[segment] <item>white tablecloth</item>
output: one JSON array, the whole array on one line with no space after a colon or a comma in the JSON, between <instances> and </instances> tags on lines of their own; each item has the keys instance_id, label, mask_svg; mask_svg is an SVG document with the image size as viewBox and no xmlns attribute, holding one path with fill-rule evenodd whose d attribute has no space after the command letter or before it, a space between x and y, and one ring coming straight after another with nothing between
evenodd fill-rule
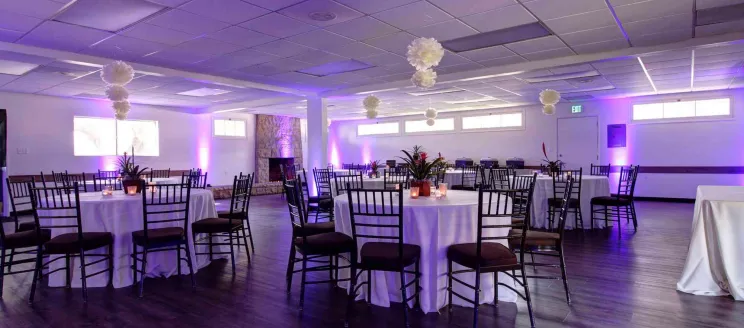
<instances>
[{"instance_id":1,"label":"white tablecloth","mask_svg":"<svg viewBox=\"0 0 744 328\"><path fill-rule=\"evenodd\" d=\"M133 196L124 195L121 191L115 191L113 196L103 197L100 192L80 193L80 206L83 228L83 232L111 232L114 237L114 267L113 286L117 288L129 286L133 283L131 266L132 243L131 232L143 229L143 208L141 195ZM217 216L214 200L211 191L202 189L192 189L189 212L189 224L205 218ZM147 277L164 276L168 277L177 273L177 263L175 251L152 253L148 255L147 272ZM194 247L189 225L189 233L188 239L195 271L209 264L209 255L194 256ZM108 274L104 273L87 279L88 287L101 287L108 284ZM80 287L79 257L75 257L71 264L74 268L71 280L73 287ZM64 286L65 280L64 270L50 275L49 286ZM90 273L97 272L106 268L108 264L104 261L85 269ZM69 232L74 232L74 230L60 228L51 230L53 236ZM153 226L153 228L172 226L182 227L182 223L175 222ZM214 246L214 252L230 251L227 246ZM188 274L189 270L185 261L181 261L182 274ZM64 266L64 260L60 260L52 265L52 270ZM199 252L207 252L208 248L200 245ZM90 252L101 254L106 253L106 249ZM86 258L86 262L96 260L101 257ZM215 255L214 258L226 257ZM185 251L181 254L185 258Z\"/></svg>"},{"instance_id":2,"label":"white tablecloth","mask_svg":"<svg viewBox=\"0 0 744 328\"><path fill-rule=\"evenodd\" d=\"M447 264L446 251L448 246L455 244L477 242L478 193L469 191L456 191L450 190L446 198L423 197L412 199L404 194L404 242L419 245L422 249L420 268L422 275L420 283L422 288L420 299L421 308L425 313L437 311L447 304L446 280ZM389 307L391 302L402 302L399 273L383 272L373 272L372 303L379 306ZM348 204L348 199L343 195L335 198L336 230L352 236ZM481 275L481 286L480 303L491 303L494 296L494 283L492 273ZM512 291L502 286L499 290L499 301L516 302L517 295ZM474 298L474 291L455 282L455 292ZM483 232L489 236L502 236L508 234L508 229L487 229ZM458 278L470 284L475 284L475 274L461 274ZM499 281L515 286L514 280L499 272ZM493 219L489 219L490 224L510 224L510 218L501 218L498 223ZM454 296L453 304L464 306L472 306ZM359 299L366 299L366 288L360 288ZM452 270L465 269L455 263ZM366 273L360 277L360 282L366 281ZM340 277L348 277L349 273L347 269ZM407 282L411 281L413 275L407 275ZM501 242L506 245L506 239Z\"/></svg>"},{"instance_id":3,"label":"white tablecloth","mask_svg":"<svg viewBox=\"0 0 744 328\"><path fill-rule=\"evenodd\" d=\"M609 178L602 176L582 175L581 196L580 203L584 226L584 230L591 227L591 201L592 197L610 196ZM533 197L531 224L532 227L541 228L548 228L548 198L553 198L553 185L552 178L548 176L538 176ZM574 229L575 220L574 215L569 214L566 222L565 229ZM604 228L604 221L597 221L594 223L595 227ZM557 214L553 224L556 229L558 223Z\"/></svg>"},{"instance_id":4,"label":"white tablecloth","mask_svg":"<svg viewBox=\"0 0 744 328\"><path fill-rule=\"evenodd\" d=\"M384 189L384 178L380 177L381 178L369 178L365 176L363 178L363 187L366 189ZM331 179L331 183L333 195L336 195L336 183L335 179Z\"/></svg>"},{"instance_id":5,"label":"white tablecloth","mask_svg":"<svg viewBox=\"0 0 744 328\"><path fill-rule=\"evenodd\" d=\"M732 295L735 300L740 301L744 300L744 237L744 187L734 186L698 186L694 211L691 241L683 272L677 284L677 290L691 294L711 296Z\"/></svg>"}]
</instances>

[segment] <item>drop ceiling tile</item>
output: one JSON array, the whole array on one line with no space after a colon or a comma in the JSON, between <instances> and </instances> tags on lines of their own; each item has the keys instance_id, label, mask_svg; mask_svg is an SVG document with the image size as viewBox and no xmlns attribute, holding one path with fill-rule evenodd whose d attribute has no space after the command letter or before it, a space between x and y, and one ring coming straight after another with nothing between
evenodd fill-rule
<instances>
[{"instance_id":1,"label":"drop ceiling tile","mask_svg":"<svg viewBox=\"0 0 744 328\"><path fill-rule=\"evenodd\" d=\"M326 48L325 51L341 56L350 58L361 59L380 54L385 52L385 51L375 47L366 44L361 42L352 42L354 43L345 44L340 46L330 47Z\"/></svg>"},{"instance_id":2,"label":"drop ceiling tile","mask_svg":"<svg viewBox=\"0 0 744 328\"><path fill-rule=\"evenodd\" d=\"M148 1L166 6L171 7L176 7L189 1L191 0L148 0Z\"/></svg>"},{"instance_id":3,"label":"drop ceiling tile","mask_svg":"<svg viewBox=\"0 0 744 328\"><path fill-rule=\"evenodd\" d=\"M460 55L474 61L481 61L490 59L508 57L517 55L515 53L503 46L500 45L491 47L474 50L467 51L458 53Z\"/></svg>"},{"instance_id":4,"label":"drop ceiling tile","mask_svg":"<svg viewBox=\"0 0 744 328\"><path fill-rule=\"evenodd\" d=\"M205 60L211 57L211 55L202 53L196 53L185 50L183 50L174 47L165 49L153 54L141 58L137 61L147 64L156 65L161 65L169 67L175 67L182 68L188 65Z\"/></svg>"},{"instance_id":5,"label":"drop ceiling tile","mask_svg":"<svg viewBox=\"0 0 744 328\"><path fill-rule=\"evenodd\" d=\"M429 0L431 3L456 17L461 17L469 15L488 11L517 4L516 0Z\"/></svg>"},{"instance_id":6,"label":"drop ceiling tile","mask_svg":"<svg viewBox=\"0 0 744 328\"><path fill-rule=\"evenodd\" d=\"M113 35L109 32L83 27L52 21L46 21L26 35L18 41L20 43L75 52Z\"/></svg>"},{"instance_id":7,"label":"drop ceiling tile","mask_svg":"<svg viewBox=\"0 0 744 328\"><path fill-rule=\"evenodd\" d=\"M693 53L689 50L686 49L682 50L667 51L645 55L640 56L644 63L650 63L654 62L674 60L681 59L691 59Z\"/></svg>"},{"instance_id":8,"label":"drop ceiling tile","mask_svg":"<svg viewBox=\"0 0 744 328\"><path fill-rule=\"evenodd\" d=\"M291 6L305 0L243 0L243 1L274 11L282 9Z\"/></svg>"},{"instance_id":9,"label":"drop ceiling tile","mask_svg":"<svg viewBox=\"0 0 744 328\"><path fill-rule=\"evenodd\" d=\"M649 62L643 61L646 68L650 73L655 70L659 69L675 67L689 67L691 64L691 60L687 58L677 59L663 61Z\"/></svg>"},{"instance_id":10,"label":"drop ceiling tile","mask_svg":"<svg viewBox=\"0 0 744 328\"><path fill-rule=\"evenodd\" d=\"M397 33L377 38L366 40L365 43L378 48L392 52L397 54L404 55L407 53L407 46L416 38L410 34L406 32L399 32Z\"/></svg>"},{"instance_id":11,"label":"drop ceiling tile","mask_svg":"<svg viewBox=\"0 0 744 328\"><path fill-rule=\"evenodd\" d=\"M579 45L571 45L572 49L580 54L584 54L602 52L620 49L629 48L628 40L624 39L617 39L606 41L592 43Z\"/></svg>"},{"instance_id":12,"label":"drop ceiling tile","mask_svg":"<svg viewBox=\"0 0 744 328\"><path fill-rule=\"evenodd\" d=\"M338 61L346 60L347 58L330 53L320 50L312 50L292 57L290 58L292 59L308 63L314 65L320 65Z\"/></svg>"},{"instance_id":13,"label":"drop ceiling tile","mask_svg":"<svg viewBox=\"0 0 744 328\"><path fill-rule=\"evenodd\" d=\"M398 55L390 53L382 53L376 55L370 56L361 60L364 62L370 64L374 66L388 66L395 65L403 63L408 63L405 57Z\"/></svg>"},{"instance_id":14,"label":"drop ceiling tile","mask_svg":"<svg viewBox=\"0 0 744 328\"><path fill-rule=\"evenodd\" d=\"M115 35L82 51L84 53L99 56L114 58L121 60L129 59L130 60L138 58L154 52L162 50L169 46L149 41L132 38L120 35Z\"/></svg>"},{"instance_id":15,"label":"drop ceiling tile","mask_svg":"<svg viewBox=\"0 0 744 328\"><path fill-rule=\"evenodd\" d=\"M321 27L329 26L364 16L363 14L353 9L330 0L307 0L307 1L290 6L279 11L280 13L301 21L305 23ZM335 15L335 18L327 21L314 20L309 16L314 13L331 13Z\"/></svg>"},{"instance_id":16,"label":"drop ceiling tile","mask_svg":"<svg viewBox=\"0 0 744 328\"><path fill-rule=\"evenodd\" d=\"M606 27L565 34L560 34L559 37L570 46L593 43L625 38L617 25L612 25Z\"/></svg>"},{"instance_id":17,"label":"drop ceiling tile","mask_svg":"<svg viewBox=\"0 0 744 328\"><path fill-rule=\"evenodd\" d=\"M453 17L430 3L426 1L420 1L383 11L373 15L374 17L403 30L415 28L430 25L452 19Z\"/></svg>"},{"instance_id":18,"label":"drop ceiling tile","mask_svg":"<svg viewBox=\"0 0 744 328\"><path fill-rule=\"evenodd\" d=\"M233 52L241 49L244 47L237 45L221 41L206 37L202 37L200 38L194 39L175 46L174 49L199 55L205 55L211 57Z\"/></svg>"},{"instance_id":19,"label":"drop ceiling tile","mask_svg":"<svg viewBox=\"0 0 744 328\"><path fill-rule=\"evenodd\" d=\"M15 32L25 33L29 31L42 22L43 20L35 18L14 13L8 11L4 11L0 10L0 30L5 30Z\"/></svg>"},{"instance_id":20,"label":"drop ceiling tile","mask_svg":"<svg viewBox=\"0 0 744 328\"><path fill-rule=\"evenodd\" d=\"M466 63L455 65L443 67L437 67L438 74L445 74L463 72L480 69L484 69L484 66L480 64L472 62L466 62Z\"/></svg>"},{"instance_id":21,"label":"drop ceiling tile","mask_svg":"<svg viewBox=\"0 0 744 328\"><path fill-rule=\"evenodd\" d=\"M732 61L717 62L713 63L697 64L697 62L695 66L696 70L700 70L723 69L737 69L742 67L741 60L730 60Z\"/></svg>"},{"instance_id":22,"label":"drop ceiling tile","mask_svg":"<svg viewBox=\"0 0 744 328\"><path fill-rule=\"evenodd\" d=\"M744 57L744 52L727 53L715 55L702 55L699 53L699 49L695 51L695 65L704 64L708 64L720 62L726 62L735 60L739 60Z\"/></svg>"},{"instance_id":23,"label":"drop ceiling tile","mask_svg":"<svg viewBox=\"0 0 744 328\"><path fill-rule=\"evenodd\" d=\"M265 34L280 38L284 38L303 33L316 29L313 25L307 24L295 19L276 13L270 13L270 14L262 16L244 23L240 26Z\"/></svg>"},{"instance_id":24,"label":"drop ceiling tile","mask_svg":"<svg viewBox=\"0 0 744 328\"><path fill-rule=\"evenodd\" d=\"M271 42L254 47L252 48L255 50L282 57L288 57L293 56L313 49L299 44L282 40L277 40L272 42Z\"/></svg>"},{"instance_id":25,"label":"drop ceiling tile","mask_svg":"<svg viewBox=\"0 0 744 328\"><path fill-rule=\"evenodd\" d=\"M4 30L0 29L0 41L12 43L17 41L18 39L24 35L24 33L22 32L8 30Z\"/></svg>"},{"instance_id":26,"label":"drop ceiling tile","mask_svg":"<svg viewBox=\"0 0 744 328\"><path fill-rule=\"evenodd\" d=\"M176 45L196 37L198 35L183 32L167 28L145 23L140 23L122 32L120 34L144 40L166 44L171 45Z\"/></svg>"},{"instance_id":27,"label":"drop ceiling tile","mask_svg":"<svg viewBox=\"0 0 744 328\"><path fill-rule=\"evenodd\" d=\"M648 71L651 76L671 74L685 73L686 74L690 72L691 72L691 66L687 65L688 66L680 66L672 67L660 68Z\"/></svg>"},{"instance_id":28,"label":"drop ceiling tile","mask_svg":"<svg viewBox=\"0 0 744 328\"><path fill-rule=\"evenodd\" d=\"M193 14L183 10L174 9L157 16L151 19L146 23L172 29L196 35L198 35L215 32L221 30L230 26L230 24L223 22L214 19Z\"/></svg>"},{"instance_id":29,"label":"drop ceiling tile","mask_svg":"<svg viewBox=\"0 0 744 328\"><path fill-rule=\"evenodd\" d=\"M508 57L505 57L486 60L482 61L478 61L478 63L486 67L502 66L520 63L528 61L526 59L520 56L512 56Z\"/></svg>"},{"instance_id":30,"label":"drop ceiling tile","mask_svg":"<svg viewBox=\"0 0 744 328\"><path fill-rule=\"evenodd\" d=\"M679 30L672 30L651 34L649 34L631 38L631 41L634 46L647 46L656 45L675 42L686 40L691 38L693 30L691 29L683 29Z\"/></svg>"},{"instance_id":31,"label":"drop ceiling tile","mask_svg":"<svg viewBox=\"0 0 744 328\"><path fill-rule=\"evenodd\" d=\"M588 64L581 64L579 65L562 66L560 67L550 68L549 71L554 74L563 74L580 72L591 71L595 69L590 65Z\"/></svg>"},{"instance_id":32,"label":"drop ceiling tile","mask_svg":"<svg viewBox=\"0 0 744 328\"><path fill-rule=\"evenodd\" d=\"M332 33L323 29L317 29L312 31L291 37L285 40L317 49L323 49L329 47L335 47L354 42L354 40L349 38Z\"/></svg>"},{"instance_id":33,"label":"drop ceiling tile","mask_svg":"<svg viewBox=\"0 0 744 328\"><path fill-rule=\"evenodd\" d=\"M559 1L549 0L535 0L533 1L522 1L527 8L540 19L544 21L556 18L569 16L599 10L607 10L607 6L604 1L592 0L563 0Z\"/></svg>"},{"instance_id":34,"label":"drop ceiling tile","mask_svg":"<svg viewBox=\"0 0 744 328\"><path fill-rule=\"evenodd\" d=\"M95 0L76 0L63 11L56 15L53 20L75 25L108 31L115 32L134 24L166 8L164 6L141 0L109 0L105 1Z\"/></svg>"},{"instance_id":35,"label":"drop ceiling tile","mask_svg":"<svg viewBox=\"0 0 744 328\"><path fill-rule=\"evenodd\" d=\"M575 15L573 16L565 17L544 21L544 22L554 33L561 34L576 32L610 26L617 26L617 25L611 13L608 9L604 9Z\"/></svg>"},{"instance_id":36,"label":"drop ceiling tile","mask_svg":"<svg viewBox=\"0 0 744 328\"><path fill-rule=\"evenodd\" d=\"M434 38L440 41L450 40L471 35L478 34L479 32L471 27L466 25L458 20L452 20L418 28L410 29L409 32L416 36L423 37Z\"/></svg>"},{"instance_id":37,"label":"drop ceiling tile","mask_svg":"<svg viewBox=\"0 0 744 328\"><path fill-rule=\"evenodd\" d=\"M700 37L723 34L734 32L738 32L744 30L744 20L736 20L738 21L733 21L702 26L695 27L695 36Z\"/></svg>"},{"instance_id":38,"label":"drop ceiling tile","mask_svg":"<svg viewBox=\"0 0 744 328\"><path fill-rule=\"evenodd\" d=\"M731 54L740 52L744 52L744 43L733 43L729 44L719 45L708 47L695 49L696 60L697 57L718 55L727 54Z\"/></svg>"},{"instance_id":39,"label":"drop ceiling tile","mask_svg":"<svg viewBox=\"0 0 744 328\"><path fill-rule=\"evenodd\" d=\"M18 76L14 75L0 74L0 85L3 85L18 78Z\"/></svg>"},{"instance_id":40,"label":"drop ceiling tile","mask_svg":"<svg viewBox=\"0 0 744 328\"><path fill-rule=\"evenodd\" d=\"M396 7L404 5L417 1L418 0L376 0L372 1L368 0L336 0L336 2L343 4L354 9L362 12L368 14L372 14Z\"/></svg>"},{"instance_id":41,"label":"drop ceiling tile","mask_svg":"<svg viewBox=\"0 0 744 328\"><path fill-rule=\"evenodd\" d=\"M399 31L399 29L370 16L365 16L327 27L326 30L331 32L360 41L363 40L391 34Z\"/></svg>"},{"instance_id":42,"label":"drop ceiling tile","mask_svg":"<svg viewBox=\"0 0 744 328\"><path fill-rule=\"evenodd\" d=\"M638 37L639 36L653 33L653 32L673 30L678 29L691 29L693 26L693 16L692 12L656 18L640 21L636 21L628 23L624 23L623 26L630 38Z\"/></svg>"},{"instance_id":43,"label":"drop ceiling tile","mask_svg":"<svg viewBox=\"0 0 744 328\"><path fill-rule=\"evenodd\" d=\"M616 6L614 8L615 13L620 20L622 24L645 20L677 14L684 13L688 13L693 11L693 0L653 0L651 1L646 1L638 2L626 5Z\"/></svg>"},{"instance_id":44,"label":"drop ceiling tile","mask_svg":"<svg viewBox=\"0 0 744 328\"><path fill-rule=\"evenodd\" d=\"M238 24L257 17L261 16L270 12L269 10L238 0L194 0L178 8L198 15L212 18L221 21L233 24Z\"/></svg>"},{"instance_id":45,"label":"drop ceiling tile","mask_svg":"<svg viewBox=\"0 0 744 328\"><path fill-rule=\"evenodd\" d=\"M390 73L392 72L384 67L373 67L367 69L356 71L354 72L358 75L368 77L375 77L386 76L392 74Z\"/></svg>"},{"instance_id":46,"label":"drop ceiling tile","mask_svg":"<svg viewBox=\"0 0 744 328\"><path fill-rule=\"evenodd\" d=\"M230 43L247 47L251 47L276 40L275 37L250 30L237 26L233 26L211 34L211 38Z\"/></svg>"},{"instance_id":47,"label":"drop ceiling tile","mask_svg":"<svg viewBox=\"0 0 744 328\"><path fill-rule=\"evenodd\" d=\"M0 10L11 12L37 18L44 19L49 18L58 11L65 5L64 3L56 2L49 0L5 0L0 2Z\"/></svg>"},{"instance_id":48,"label":"drop ceiling tile","mask_svg":"<svg viewBox=\"0 0 744 328\"><path fill-rule=\"evenodd\" d=\"M541 60L561 57L575 55L573 51L567 47L562 47L564 48L553 49L542 51L522 54L522 56L530 60Z\"/></svg>"},{"instance_id":49,"label":"drop ceiling tile","mask_svg":"<svg viewBox=\"0 0 744 328\"><path fill-rule=\"evenodd\" d=\"M537 22L537 19L528 12L525 8L520 5L513 5L477 14L461 17L460 19L465 23L481 32L485 32L503 29L516 26Z\"/></svg>"},{"instance_id":50,"label":"drop ceiling tile","mask_svg":"<svg viewBox=\"0 0 744 328\"><path fill-rule=\"evenodd\" d=\"M696 0L696 10L700 10L718 7L722 7L732 5L739 4L743 4L744 0Z\"/></svg>"},{"instance_id":51,"label":"drop ceiling tile","mask_svg":"<svg viewBox=\"0 0 744 328\"><path fill-rule=\"evenodd\" d=\"M518 54L532 53L542 51L563 48L565 47L565 44L559 39L555 36L547 36L545 37L521 41L504 45L508 49Z\"/></svg>"}]
</instances>

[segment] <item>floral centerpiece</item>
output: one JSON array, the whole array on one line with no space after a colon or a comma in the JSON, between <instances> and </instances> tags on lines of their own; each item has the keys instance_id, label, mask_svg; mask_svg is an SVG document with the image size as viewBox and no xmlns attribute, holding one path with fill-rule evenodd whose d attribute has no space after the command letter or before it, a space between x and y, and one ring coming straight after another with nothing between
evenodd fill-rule
<instances>
[{"instance_id":1,"label":"floral centerpiece","mask_svg":"<svg viewBox=\"0 0 744 328\"><path fill-rule=\"evenodd\" d=\"M143 180L141 177L148 168L144 168L140 169L140 166L134 164L134 151L131 157L128 156L127 152L124 152L124 155L118 159L118 164L122 179L122 186L126 194L129 186L136 186L136 192L140 193L142 188Z\"/></svg>"},{"instance_id":2,"label":"floral centerpiece","mask_svg":"<svg viewBox=\"0 0 744 328\"><path fill-rule=\"evenodd\" d=\"M374 160L370 162L370 168L369 177L372 178L378 178L379 176L379 172L380 160Z\"/></svg>"},{"instance_id":3,"label":"floral centerpiece","mask_svg":"<svg viewBox=\"0 0 744 328\"><path fill-rule=\"evenodd\" d=\"M542 145L542 149L545 159L542 161L547 163L548 172L551 174L554 173L559 172L562 164L563 163L559 160L552 161L548 158L545 145L543 141Z\"/></svg>"},{"instance_id":4,"label":"floral centerpiece","mask_svg":"<svg viewBox=\"0 0 744 328\"><path fill-rule=\"evenodd\" d=\"M426 197L430 195L431 184L428 177L432 174L432 170L436 170L444 159L440 157L430 161L428 155L421 146L415 145L411 151L401 150L407 157L399 157L407 164L407 168L413 180L410 185L413 187L419 187L419 195Z\"/></svg>"}]
</instances>

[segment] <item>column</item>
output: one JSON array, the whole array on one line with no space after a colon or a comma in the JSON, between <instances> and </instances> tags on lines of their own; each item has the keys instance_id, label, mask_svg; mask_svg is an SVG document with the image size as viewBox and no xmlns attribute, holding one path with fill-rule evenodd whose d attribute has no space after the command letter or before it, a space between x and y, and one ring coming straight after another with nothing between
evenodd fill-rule
<instances>
[{"instance_id":1,"label":"column","mask_svg":"<svg viewBox=\"0 0 744 328\"><path fill-rule=\"evenodd\" d=\"M327 114L326 99L319 97L312 96L307 98L307 133L308 157L306 161L305 168L308 173L308 179L311 180L310 188L310 194L316 195L317 191L312 173L312 168L326 168L328 160L328 155L327 151L328 145L328 131Z\"/></svg>"}]
</instances>

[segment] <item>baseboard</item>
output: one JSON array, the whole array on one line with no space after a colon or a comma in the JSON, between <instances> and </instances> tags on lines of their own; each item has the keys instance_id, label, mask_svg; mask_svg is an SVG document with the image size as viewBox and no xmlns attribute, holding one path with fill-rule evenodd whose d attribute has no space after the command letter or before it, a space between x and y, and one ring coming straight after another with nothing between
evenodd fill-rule
<instances>
[{"instance_id":1,"label":"baseboard","mask_svg":"<svg viewBox=\"0 0 744 328\"><path fill-rule=\"evenodd\" d=\"M633 200L640 201L658 202L677 203L694 203L696 199L682 198L674 198L652 197L640 197L636 196Z\"/></svg>"}]
</instances>

